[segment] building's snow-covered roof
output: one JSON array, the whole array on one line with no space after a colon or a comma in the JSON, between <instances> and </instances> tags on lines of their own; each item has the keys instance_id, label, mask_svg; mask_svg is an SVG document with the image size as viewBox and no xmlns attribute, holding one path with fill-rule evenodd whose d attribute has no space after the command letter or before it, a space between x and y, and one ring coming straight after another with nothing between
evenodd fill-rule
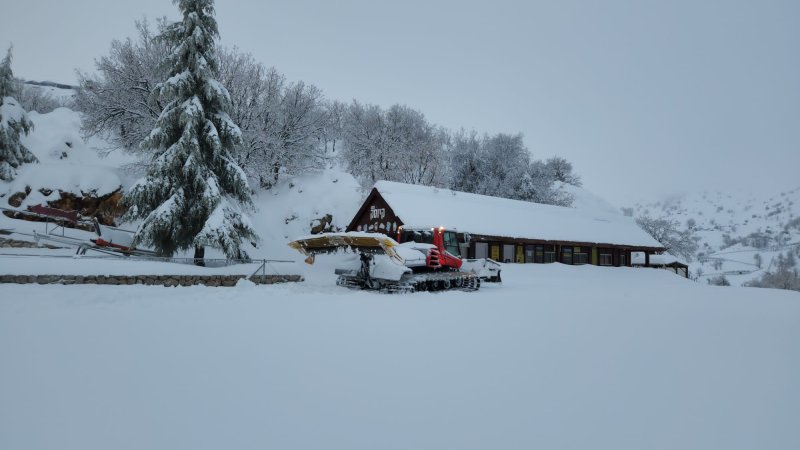
<instances>
[{"instance_id":1,"label":"building's snow-covered roof","mask_svg":"<svg viewBox=\"0 0 800 450\"><path fill-rule=\"evenodd\" d=\"M378 181L374 187L386 201L400 220L408 227L423 227L440 226L480 235L515 238L660 248L664 247L638 226L631 218L609 212L561 207L461 192L424 186L384 181Z\"/></svg>"}]
</instances>

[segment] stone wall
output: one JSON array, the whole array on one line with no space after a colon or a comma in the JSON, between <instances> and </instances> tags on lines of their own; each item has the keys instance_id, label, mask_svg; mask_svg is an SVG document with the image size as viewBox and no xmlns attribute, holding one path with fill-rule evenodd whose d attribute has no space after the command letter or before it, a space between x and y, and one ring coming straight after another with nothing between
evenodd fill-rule
<instances>
[{"instance_id":1,"label":"stone wall","mask_svg":"<svg viewBox=\"0 0 800 450\"><path fill-rule=\"evenodd\" d=\"M240 279L246 278L246 275L157 275L105 276L99 275L95 276L73 275L0 275L0 284L6 283L27 284L62 284L66 285L77 284L122 285L136 285L187 286L197 285L230 287L235 286ZM249 278L254 284L271 284L287 282L299 282L304 280L301 275L256 275Z\"/></svg>"},{"instance_id":2,"label":"stone wall","mask_svg":"<svg viewBox=\"0 0 800 450\"><path fill-rule=\"evenodd\" d=\"M44 248L55 249L59 247L54 246L45 244L46 245L38 245L34 242L16 240L12 239L0 238L0 248Z\"/></svg>"}]
</instances>

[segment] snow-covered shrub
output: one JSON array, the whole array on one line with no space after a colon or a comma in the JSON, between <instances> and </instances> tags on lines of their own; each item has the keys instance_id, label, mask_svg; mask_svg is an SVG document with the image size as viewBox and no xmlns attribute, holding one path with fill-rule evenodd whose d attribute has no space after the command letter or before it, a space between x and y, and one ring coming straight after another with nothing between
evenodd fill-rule
<instances>
[{"instance_id":1,"label":"snow-covered shrub","mask_svg":"<svg viewBox=\"0 0 800 450\"><path fill-rule=\"evenodd\" d=\"M800 272L797 267L795 256L791 251L787 251L786 256L780 254L774 259L773 264L774 268L770 271L763 274L760 278L747 283L747 286L755 287L783 289L800 291Z\"/></svg>"},{"instance_id":2,"label":"snow-covered shrub","mask_svg":"<svg viewBox=\"0 0 800 450\"><path fill-rule=\"evenodd\" d=\"M71 106L71 102L58 99L47 92L40 87L21 82L20 81L18 90L17 99L22 107L27 111L35 111L41 114L49 113L60 107L67 107Z\"/></svg>"},{"instance_id":3,"label":"snow-covered shrub","mask_svg":"<svg viewBox=\"0 0 800 450\"><path fill-rule=\"evenodd\" d=\"M724 275L719 275L721 276L718 276L707 279L707 281L709 285L718 286L731 286L730 282L727 279Z\"/></svg>"}]
</instances>

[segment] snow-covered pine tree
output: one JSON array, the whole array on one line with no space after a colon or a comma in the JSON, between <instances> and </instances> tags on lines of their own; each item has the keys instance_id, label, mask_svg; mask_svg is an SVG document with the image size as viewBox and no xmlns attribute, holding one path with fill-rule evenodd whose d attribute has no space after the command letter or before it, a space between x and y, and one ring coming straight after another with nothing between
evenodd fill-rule
<instances>
[{"instance_id":1,"label":"snow-covered pine tree","mask_svg":"<svg viewBox=\"0 0 800 450\"><path fill-rule=\"evenodd\" d=\"M170 78L157 86L154 92L165 106L149 136L142 143L143 148L153 153L153 161L146 176L133 186L126 197L130 207L127 218L143 220L134 237L134 244L152 245L161 255L170 255L179 250L195 249L195 259L202 259L205 246L221 249L229 258L247 258L247 253L241 249L242 240L256 241L256 233L241 207L252 205L246 175L231 156L231 150L242 140L239 128L229 117L230 98L226 88L211 76L216 67L215 44L218 33L212 0L175 0L183 14L183 20L168 26L159 37L173 44L174 50L165 62L170 68Z\"/></svg>"},{"instance_id":2,"label":"snow-covered pine tree","mask_svg":"<svg viewBox=\"0 0 800 450\"><path fill-rule=\"evenodd\" d=\"M11 68L11 48L0 65L0 180L8 181L16 177L16 170L21 164L37 162L37 158L20 142L20 135L29 133L33 127L33 123L29 120L26 112L13 97L14 92L14 80Z\"/></svg>"}]
</instances>

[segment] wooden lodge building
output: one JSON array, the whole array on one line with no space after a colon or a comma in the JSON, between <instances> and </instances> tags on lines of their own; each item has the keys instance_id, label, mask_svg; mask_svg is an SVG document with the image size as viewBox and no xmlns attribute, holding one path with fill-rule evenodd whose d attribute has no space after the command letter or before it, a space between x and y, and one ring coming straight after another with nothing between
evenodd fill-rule
<instances>
[{"instance_id":1,"label":"wooden lodge building","mask_svg":"<svg viewBox=\"0 0 800 450\"><path fill-rule=\"evenodd\" d=\"M378 181L348 226L347 231L381 232L396 239L399 228L428 230L440 226L458 233L461 256L468 258L490 258L500 262L586 264L606 266L631 266L631 252L643 252L647 266L651 254L660 254L665 250L662 245L639 227L631 218L616 214L547 205L402 183Z\"/></svg>"}]
</instances>

